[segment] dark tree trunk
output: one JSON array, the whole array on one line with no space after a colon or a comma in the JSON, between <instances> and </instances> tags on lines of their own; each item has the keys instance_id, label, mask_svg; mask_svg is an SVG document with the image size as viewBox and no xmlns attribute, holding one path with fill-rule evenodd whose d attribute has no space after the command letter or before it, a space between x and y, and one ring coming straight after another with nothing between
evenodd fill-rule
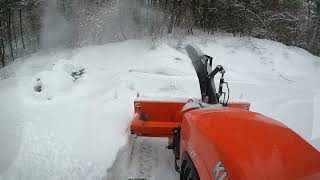
<instances>
[{"instance_id":1,"label":"dark tree trunk","mask_svg":"<svg viewBox=\"0 0 320 180\"><path fill-rule=\"evenodd\" d=\"M23 27L22 23L23 25L22 20L22 11L20 8L19 13L19 20L20 24L19 22L20 26L20 31L21 39L23 47L24 50L25 48L24 36L23 31Z\"/></svg>"},{"instance_id":2,"label":"dark tree trunk","mask_svg":"<svg viewBox=\"0 0 320 180\"><path fill-rule=\"evenodd\" d=\"M17 53L18 49L18 46L17 37L15 25L14 20L14 12L12 15L13 22L12 23L12 31L14 39L15 46L16 50L16 55L18 55L18 51Z\"/></svg>"},{"instance_id":3,"label":"dark tree trunk","mask_svg":"<svg viewBox=\"0 0 320 180\"><path fill-rule=\"evenodd\" d=\"M3 34L4 36L2 27L2 23L0 20L0 25L1 31L0 29L1 43L1 58L0 56L1 60L2 67L5 67L6 63L5 65L5 50L4 41L3 37L4 39Z\"/></svg>"},{"instance_id":4,"label":"dark tree trunk","mask_svg":"<svg viewBox=\"0 0 320 180\"><path fill-rule=\"evenodd\" d=\"M10 49L10 50L12 61L14 61L14 56L12 43L12 39L11 26L11 11L9 8L8 13L8 22L7 27L8 41Z\"/></svg>"},{"instance_id":5,"label":"dark tree trunk","mask_svg":"<svg viewBox=\"0 0 320 180\"><path fill-rule=\"evenodd\" d=\"M171 34L173 30L174 25L176 16L177 1L178 0L174 0L173 7L171 13L171 15L168 28L168 34Z\"/></svg>"},{"instance_id":6,"label":"dark tree trunk","mask_svg":"<svg viewBox=\"0 0 320 180\"><path fill-rule=\"evenodd\" d=\"M165 4L164 8L165 12L165 14L168 6L168 0L165 0Z\"/></svg>"}]
</instances>

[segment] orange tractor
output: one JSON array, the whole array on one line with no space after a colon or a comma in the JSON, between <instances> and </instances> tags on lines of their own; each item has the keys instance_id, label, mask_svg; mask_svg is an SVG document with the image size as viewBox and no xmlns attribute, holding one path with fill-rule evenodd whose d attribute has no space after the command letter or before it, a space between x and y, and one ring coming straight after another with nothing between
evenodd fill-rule
<instances>
[{"instance_id":1,"label":"orange tractor","mask_svg":"<svg viewBox=\"0 0 320 180\"><path fill-rule=\"evenodd\" d=\"M136 100L134 103L135 115L130 128L131 133L138 136L153 137L169 137L168 149L172 149L175 157L175 166L180 175L180 180L225 180L229 179L234 180L261 180L265 179L280 180L289 180L293 179L306 180L320 180L320 152L289 128L277 121L258 113L249 111L250 103L229 103L229 92L223 92L224 87L229 88L227 83L224 79L225 70L221 65L212 70L212 58L204 54L200 49L188 45L186 49L197 73L200 85L202 97L201 100L193 99L165 101L160 101ZM214 78L219 72L221 74L220 83L216 90Z\"/></svg>"}]
</instances>

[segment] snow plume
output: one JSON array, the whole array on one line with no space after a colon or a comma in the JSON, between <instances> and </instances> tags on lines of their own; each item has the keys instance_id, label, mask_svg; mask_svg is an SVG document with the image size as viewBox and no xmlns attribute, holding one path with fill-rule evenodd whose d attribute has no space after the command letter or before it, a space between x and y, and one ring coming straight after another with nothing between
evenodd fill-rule
<instances>
[{"instance_id":1,"label":"snow plume","mask_svg":"<svg viewBox=\"0 0 320 180\"><path fill-rule=\"evenodd\" d=\"M43 30L41 38L41 47L48 48L56 47L60 45L68 45L72 47L81 47L87 45L105 44L106 43L122 41L132 39L150 38L153 40L157 39L162 36L164 26L163 13L148 6L148 5L145 1L133 0L122 0L100 1L88 1L76 0L72 1L64 0L50 0L44 7L44 13Z\"/></svg>"},{"instance_id":2,"label":"snow plume","mask_svg":"<svg viewBox=\"0 0 320 180\"><path fill-rule=\"evenodd\" d=\"M121 32L125 34L130 38L152 37L159 36L159 34L162 34L163 29L163 13L157 10L150 7L143 1L121 0L119 6L119 19L121 24L120 27Z\"/></svg>"},{"instance_id":3,"label":"snow plume","mask_svg":"<svg viewBox=\"0 0 320 180\"><path fill-rule=\"evenodd\" d=\"M81 46L91 44L103 44L105 43L122 41L130 39L137 39L149 37L153 38L157 36L161 33L162 21L162 13L145 6L145 1L131 0L114 0L101 3L92 4L88 2L84 3L74 3L72 6L72 11L74 15L73 20L75 28L76 40L77 46Z\"/></svg>"},{"instance_id":4,"label":"snow plume","mask_svg":"<svg viewBox=\"0 0 320 180\"><path fill-rule=\"evenodd\" d=\"M67 21L64 16L62 12L58 9L58 0L48 0L43 6L43 13L44 11L43 18L44 16L41 35L41 39L40 44L41 48L46 49L56 48L62 45L66 45L70 42L71 34L71 25Z\"/></svg>"}]
</instances>

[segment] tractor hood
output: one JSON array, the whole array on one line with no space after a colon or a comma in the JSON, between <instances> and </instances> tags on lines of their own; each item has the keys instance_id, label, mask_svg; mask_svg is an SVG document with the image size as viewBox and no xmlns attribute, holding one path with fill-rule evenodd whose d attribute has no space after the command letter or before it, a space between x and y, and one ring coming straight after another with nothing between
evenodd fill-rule
<instances>
[{"instance_id":1,"label":"tractor hood","mask_svg":"<svg viewBox=\"0 0 320 180\"><path fill-rule=\"evenodd\" d=\"M240 109L217 107L202 108L189 112L184 115L184 119L190 129L190 137L198 137L195 141L195 147L199 147L195 151L203 157L217 157L220 159L209 158L203 159L209 171L213 172L217 163L221 161L226 169L230 179L320 179L320 153L306 141L286 126L272 119L260 114Z\"/></svg>"}]
</instances>

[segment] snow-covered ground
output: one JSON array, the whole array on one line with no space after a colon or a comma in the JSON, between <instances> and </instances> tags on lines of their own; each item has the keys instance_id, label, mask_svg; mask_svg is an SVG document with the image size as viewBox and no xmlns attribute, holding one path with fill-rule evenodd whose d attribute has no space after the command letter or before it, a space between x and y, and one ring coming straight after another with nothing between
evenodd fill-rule
<instances>
[{"instance_id":1,"label":"snow-covered ground","mask_svg":"<svg viewBox=\"0 0 320 180\"><path fill-rule=\"evenodd\" d=\"M145 98L199 98L200 94L196 75L184 49L175 49L176 42L172 38L159 42L159 47L151 49L150 42L145 40L133 40L72 50L63 50L47 53L43 52L18 60L0 71L0 180L21 179L114 179L143 178L158 179L166 175L168 179L178 179L173 167L173 157L171 151L165 150L166 140L148 139L144 138L132 141L128 134L128 128L133 112L132 104L138 92ZM252 101L252 109L277 119L293 129L320 150L320 69L320 59L299 48L285 46L272 41L233 37L225 35L217 35L212 37L188 37L184 43L196 44L207 54L213 56L215 64L223 64L227 71L226 78L230 83L232 101ZM70 74L85 69L83 75Z\"/></svg>"}]
</instances>

